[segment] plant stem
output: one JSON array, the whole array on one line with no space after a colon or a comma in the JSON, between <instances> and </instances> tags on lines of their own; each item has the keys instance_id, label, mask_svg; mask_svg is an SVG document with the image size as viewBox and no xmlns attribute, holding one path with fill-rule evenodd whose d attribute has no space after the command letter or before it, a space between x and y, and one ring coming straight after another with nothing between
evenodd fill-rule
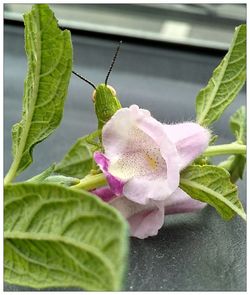
<instances>
[{"instance_id":1,"label":"plant stem","mask_svg":"<svg viewBox=\"0 0 250 295\"><path fill-rule=\"evenodd\" d=\"M93 175L89 175L82 179L78 184L71 186L71 188L75 188L87 190L93 190L93 189L101 187L107 184L107 181L105 175L101 173L102 174Z\"/></svg>"},{"instance_id":2,"label":"plant stem","mask_svg":"<svg viewBox=\"0 0 250 295\"><path fill-rule=\"evenodd\" d=\"M230 143L232 144L227 144L212 146L208 147L203 154L205 156L215 156L227 154L246 154L246 145L244 145L236 143Z\"/></svg>"},{"instance_id":3,"label":"plant stem","mask_svg":"<svg viewBox=\"0 0 250 295\"><path fill-rule=\"evenodd\" d=\"M18 165L17 167L17 164L20 164L15 161L13 161L9 170L4 179L4 185L6 185L12 181L15 177Z\"/></svg>"}]
</instances>

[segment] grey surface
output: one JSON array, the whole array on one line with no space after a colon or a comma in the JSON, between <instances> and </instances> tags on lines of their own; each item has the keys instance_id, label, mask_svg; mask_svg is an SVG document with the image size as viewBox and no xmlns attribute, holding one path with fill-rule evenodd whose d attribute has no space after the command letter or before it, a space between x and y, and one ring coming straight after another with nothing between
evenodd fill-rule
<instances>
[{"instance_id":1,"label":"grey surface","mask_svg":"<svg viewBox=\"0 0 250 295\"><path fill-rule=\"evenodd\" d=\"M238 217L228 222L223 221L211 207L207 207L199 213L183 214L166 217L164 227L159 232L158 236L143 240L131 239L130 256L130 265L125 289L136 291L215 291L246 291L246 223ZM149 110L159 120L163 122L175 122L195 119L194 103L196 95L200 88L205 86L214 68L219 62L221 58L200 53L192 53L179 50L167 49L124 43L116 64L110 78L109 82L116 90L123 106L128 106L134 103ZM52 162L59 161L68 149L77 138L95 130L96 122L91 100L92 88L77 78L72 76L63 120L59 128L44 142L35 147L33 154L35 162L16 180L24 180L38 173L48 167ZM23 29L5 24L4 41L4 151L5 164L4 168L6 173L11 163L11 125L20 120L23 89L23 82L26 72L26 59L23 47ZM109 41L73 35L74 57L74 70L80 73L96 84L103 82L117 43ZM231 114L240 106L245 103L245 90L243 90L232 105L226 111L221 120L214 125L213 131L220 136L219 142L230 142L233 138L228 127L228 120ZM246 190L246 185L245 181L238 181L240 196L245 208ZM31 289L23 287L12 286L5 284L5 291L22 291Z\"/></svg>"},{"instance_id":2,"label":"grey surface","mask_svg":"<svg viewBox=\"0 0 250 295\"><path fill-rule=\"evenodd\" d=\"M144 4L140 3L128 4L74 4L72 5L59 3L61 4L50 4L50 6L59 20L59 24L67 27L119 36L127 36L152 40L157 40L163 42L171 42L211 48L226 49L230 43L235 27L246 22L246 5L242 4L178 4L156 3ZM31 4L9 3L4 5L4 18L13 19L23 21L23 13L28 12L31 8Z\"/></svg>"}]
</instances>

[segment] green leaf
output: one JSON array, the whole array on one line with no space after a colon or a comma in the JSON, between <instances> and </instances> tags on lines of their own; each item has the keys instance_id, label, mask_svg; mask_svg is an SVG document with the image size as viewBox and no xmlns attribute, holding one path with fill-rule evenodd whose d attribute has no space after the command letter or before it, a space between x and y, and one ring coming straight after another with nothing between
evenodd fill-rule
<instances>
[{"instance_id":1,"label":"green leaf","mask_svg":"<svg viewBox=\"0 0 250 295\"><path fill-rule=\"evenodd\" d=\"M245 106L242 106L241 108L236 111L230 119L230 127L236 138L237 142L237 143L246 145L246 110ZM233 155L229 157L228 158L228 159L220 163L219 166L224 168L229 171L229 172L231 176L231 181L235 183L239 178L243 179L243 174L246 162L246 156L244 155Z\"/></svg>"},{"instance_id":2,"label":"green leaf","mask_svg":"<svg viewBox=\"0 0 250 295\"><path fill-rule=\"evenodd\" d=\"M100 135L99 130L87 136L78 139L75 144L71 147L62 160L56 165L55 172L68 176L74 177L81 178L85 177L91 170L94 166L93 156L93 152L99 148L98 143L94 140Z\"/></svg>"},{"instance_id":3,"label":"green leaf","mask_svg":"<svg viewBox=\"0 0 250 295\"><path fill-rule=\"evenodd\" d=\"M32 161L32 150L35 145L43 140L50 135L59 124L61 120L72 67L72 48L70 32L66 30L62 31L58 27L56 17L46 4L35 4L30 13L24 15L25 31L25 46L28 62L28 73L24 85L23 108L21 121L13 126L12 133L13 145L12 150L14 159L11 168L5 179L5 183L9 182L17 175L29 166Z\"/></svg>"},{"instance_id":4,"label":"green leaf","mask_svg":"<svg viewBox=\"0 0 250 295\"><path fill-rule=\"evenodd\" d=\"M52 164L52 165L45 170L39 174L27 180L26 182L41 182L43 181L53 173L55 169L55 163Z\"/></svg>"},{"instance_id":5,"label":"green leaf","mask_svg":"<svg viewBox=\"0 0 250 295\"><path fill-rule=\"evenodd\" d=\"M46 182L55 183L63 185L70 186L78 184L81 181L77 178L69 177L61 175L52 175L53 171L54 172L56 164L55 163L41 173L27 180L26 182L36 182L34 183Z\"/></svg>"},{"instance_id":6,"label":"green leaf","mask_svg":"<svg viewBox=\"0 0 250 295\"><path fill-rule=\"evenodd\" d=\"M246 110L245 106L243 106L237 110L232 116L230 119L230 127L236 138L238 143L241 144L246 144Z\"/></svg>"},{"instance_id":7,"label":"green leaf","mask_svg":"<svg viewBox=\"0 0 250 295\"><path fill-rule=\"evenodd\" d=\"M217 142L218 136L219 135L212 135L209 141L209 145L211 145L215 144L216 140Z\"/></svg>"},{"instance_id":8,"label":"green leaf","mask_svg":"<svg viewBox=\"0 0 250 295\"><path fill-rule=\"evenodd\" d=\"M246 162L246 158L245 155L232 155L225 160L226 161L221 162L218 166L223 168L227 170L230 174L230 178L233 183L235 183L239 178L241 179L243 178L243 174Z\"/></svg>"},{"instance_id":9,"label":"green leaf","mask_svg":"<svg viewBox=\"0 0 250 295\"><path fill-rule=\"evenodd\" d=\"M244 84L246 79L246 25L242 25L236 28L232 42L228 52L219 65L214 71L212 76L208 83L208 85L199 92L196 101L196 111L198 123L205 126L208 126L219 118L223 112L232 102Z\"/></svg>"},{"instance_id":10,"label":"green leaf","mask_svg":"<svg viewBox=\"0 0 250 295\"><path fill-rule=\"evenodd\" d=\"M181 173L180 188L184 190L189 196L200 201L205 202L209 204L214 207L224 220L228 220L232 218L236 213L246 220L246 215L243 208L241 203L238 197L237 186L230 182L230 174L224 169L216 166L208 165L201 166L195 165L190 166Z\"/></svg>"},{"instance_id":11,"label":"green leaf","mask_svg":"<svg viewBox=\"0 0 250 295\"><path fill-rule=\"evenodd\" d=\"M43 182L52 183L56 183L62 185L68 186L72 186L77 184L81 181L77 178L71 177L60 175L51 175L53 176L48 176L47 178L43 180Z\"/></svg>"},{"instance_id":12,"label":"green leaf","mask_svg":"<svg viewBox=\"0 0 250 295\"><path fill-rule=\"evenodd\" d=\"M53 184L19 183L5 186L4 213L4 238L5 242L4 249L4 273L5 279L8 283L27 286L35 288L58 287L79 287L86 290L105 291L112 291L121 289L124 272L126 268L128 239L127 232L127 223L116 210L89 193Z\"/></svg>"}]
</instances>

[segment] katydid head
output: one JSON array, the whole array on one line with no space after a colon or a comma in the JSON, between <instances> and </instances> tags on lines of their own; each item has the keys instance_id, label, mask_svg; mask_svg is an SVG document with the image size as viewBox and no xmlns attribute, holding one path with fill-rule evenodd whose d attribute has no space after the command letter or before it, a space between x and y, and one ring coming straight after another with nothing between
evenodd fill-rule
<instances>
[{"instance_id":1,"label":"katydid head","mask_svg":"<svg viewBox=\"0 0 250 295\"><path fill-rule=\"evenodd\" d=\"M93 91L92 98L93 102L96 102L96 100L100 100L102 96L103 95L112 97L116 97L116 91L112 86L108 85L101 83L103 84L99 84L95 90Z\"/></svg>"},{"instance_id":2,"label":"katydid head","mask_svg":"<svg viewBox=\"0 0 250 295\"><path fill-rule=\"evenodd\" d=\"M119 101L116 96L116 92L114 88L106 83L108 83L108 81L109 77L112 70L119 51L122 41L120 41L113 58L107 74L105 80L105 82L100 84L97 86L93 83L87 79L83 77L77 73L73 71L71 72L92 86L94 89L92 96L92 100L93 100L95 106L95 110L98 120L98 128L100 129L113 115L117 110L121 108L121 105Z\"/></svg>"}]
</instances>

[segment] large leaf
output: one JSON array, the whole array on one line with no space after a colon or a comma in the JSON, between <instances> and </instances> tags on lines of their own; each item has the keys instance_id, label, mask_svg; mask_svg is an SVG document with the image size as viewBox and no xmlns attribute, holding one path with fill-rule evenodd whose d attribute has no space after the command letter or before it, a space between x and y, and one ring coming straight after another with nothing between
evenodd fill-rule
<instances>
[{"instance_id":1,"label":"large leaf","mask_svg":"<svg viewBox=\"0 0 250 295\"><path fill-rule=\"evenodd\" d=\"M11 181L14 177L30 165L32 161L32 150L35 145L50 135L59 124L61 120L72 67L72 49L70 32L66 30L62 31L58 28L57 21L52 12L47 5L37 5L33 6L32 11L24 16L25 30L25 46L28 62L28 73L24 85L23 108L22 117L21 121L13 126L12 134L13 144L13 162L5 181L7 183Z\"/></svg>"},{"instance_id":2,"label":"large leaf","mask_svg":"<svg viewBox=\"0 0 250 295\"><path fill-rule=\"evenodd\" d=\"M219 65L214 71L213 74L206 87L200 91L196 99L196 111L198 123L205 126L209 125L219 118L223 112L236 96L244 84L246 79L246 25L241 25L235 29L234 36L230 48L228 52Z\"/></svg>"},{"instance_id":3,"label":"large leaf","mask_svg":"<svg viewBox=\"0 0 250 295\"><path fill-rule=\"evenodd\" d=\"M230 125L231 129L235 136L238 143L241 144L246 144L246 110L245 106L242 106L241 108L236 111L230 119ZM227 159L219 164L219 166L224 168L228 170L231 176L231 180L232 182L236 182L239 178L243 179L243 174L246 162L246 155L242 155L238 154L240 155L232 155Z\"/></svg>"},{"instance_id":4,"label":"large leaf","mask_svg":"<svg viewBox=\"0 0 250 295\"><path fill-rule=\"evenodd\" d=\"M237 190L237 186L230 182L230 174L224 169L216 166L208 165L201 166L197 165L190 166L181 173L180 187L191 197L193 198L209 204L214 207L223 219L227 220L231 219L236 213L240 215L243 219L246 219L246 215L243 208L238 196Z\"/></svg>"},{"instance_id":5,"label":"large leaf","mask_svg":"<svg viewBox=\"0 0 250 295\"><path fill-rule=\"evenodd\" d=\"M93 152L97 149L98 144L99 143L95 141L99 134L99 130L87 136L78 139L75 143L69 150L61 161L56 165L55 172L68 176L74 177L81 178L85 177L91 170L94 166L93 156Z\"/></svg>"},{"instance_id":6,"label":"large leaf","mask_svg":"<svg viewBox=\"0 0 250 295\"><path fill-rule=\"evenodd\" d=\"M79 191L52 184L19 183L5 186L4 215L4 238L5 242L4 253L4 276L8 283L29 286L36 288L55 287L78 287L88 290L120 290L127 261L127 224L116 210L107 205L94 196L84 191Z\"/></svg>"}]
</instances>

